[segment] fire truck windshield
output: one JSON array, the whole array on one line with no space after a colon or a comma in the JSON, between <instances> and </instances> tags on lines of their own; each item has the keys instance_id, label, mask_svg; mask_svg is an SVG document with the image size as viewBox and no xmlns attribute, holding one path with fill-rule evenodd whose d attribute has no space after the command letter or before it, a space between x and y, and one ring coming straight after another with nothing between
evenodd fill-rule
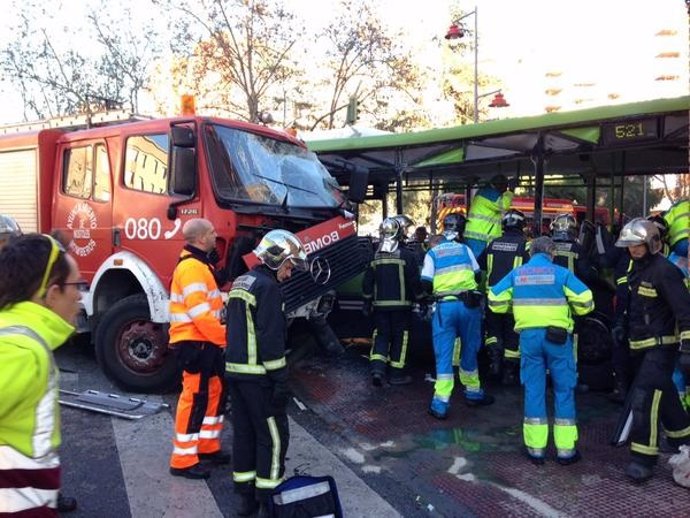
<instances>
[{"instance_id":1,"label":"fire truck windshield","mask_svg":"<svg viewBox=\"0 0 690 518\"><path fill-rule=\"evenodd\" d=\"M217 194L220 198L230 201L241 201L260 204L282 205L286 203L294 207L339 207L345 198L336 181L318 160L315 154L297 145L241 130L219 125L208 125L205 129L214 186Z\"/></svg>"}]
</instances>

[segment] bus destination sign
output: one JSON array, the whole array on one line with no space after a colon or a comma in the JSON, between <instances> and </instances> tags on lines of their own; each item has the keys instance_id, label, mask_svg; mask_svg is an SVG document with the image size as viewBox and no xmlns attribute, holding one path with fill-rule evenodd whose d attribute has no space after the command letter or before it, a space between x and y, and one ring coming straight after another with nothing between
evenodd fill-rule
<instances>
[{"instance_id":1,"label":"bus destination sign","mask_svg":"<svg viewBox=\"0 0 690 518\"><path fill-rule=\"evenodd\" d=\"M647 119L629 120L613 123L603 125L602 138L603 143L608 145L623 144L639 141L654 140L658 138L659 133L658 126L658 122L656 118L649 118Z\"/></svg>"}]
</instances>

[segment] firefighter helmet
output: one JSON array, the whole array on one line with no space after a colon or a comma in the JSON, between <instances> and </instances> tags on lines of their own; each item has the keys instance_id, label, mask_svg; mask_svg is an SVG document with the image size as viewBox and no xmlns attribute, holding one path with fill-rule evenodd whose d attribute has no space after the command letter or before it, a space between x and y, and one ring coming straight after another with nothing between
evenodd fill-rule
<instances>
[{"instance_id":1,"label":"firefighter helmet","mask_svg":"<svg viewBox=\"0 0 690 518\"><path fill-rule=\"evenodd\" d=\"M648 249L651 254L656 254L661 250L662 246L658 227L652 222L640 217L633 219L624 226L615 245L622 248L644 244L646 244Z\"/></svg>"},{"instance_id":2,"label":"firefighter helmet","mask_svg":"<svg viewBox=\"0 0 690 518\"><path fill-rule=\"evenodd\" d=\"M510 209L506 211L502 218L502 226L504 230L512 228L522 231L525 226L525 218L524 213L516 209Z\"/></svg>"},{"instance_id":3,"label":"firefighter helmet","mask_svg":"<svg viewBox=\"0 0 690 518\"><path fill-rule=\"evenodd\" d=\"M0 214L0 248L6 244L12 237L21 235L22 233L20 228L18 224L15 219L9 216L4 215Z\"/></svg>"},{"instance_id":4,"label":"firefighter helmet","mask_svg":"<svg viewBox=\"0 0 690 518\"><path fill-rule=\"evenodd\" d=\"M396 251L400 242L403 231L398 220L393 217L390 217L383 220L379 227L380 242L378 251L383 252L391 253Z\"/></svg>"},{"instance_id":5,"label":"firefighter helmet","mask_svg":"<svg viewBox=\"0 0 690 518\"><path fill-rule=\"evenodd\" d=\"M253 251L262 263L272 270L278 270L287 259L292 262L297 270L307 271L307 255L304 247L297 236L287 230L277 229L268 232L261 240L259 244Z\"/></svg>"},{"instance_id":6,"label":"firefighter helmet","mask_svg":"<svg viewBox=\"0 0 690 518\"><path fill-rule=\"evenodd\" d=\"M464 232L466 224L466 218L462 214L456 213L452 213L445 216L443 220L443 234L446 239L451 240L456 240L462 236Z\"/></svg>"},{"instance_id":7,"label":"firefighter helmet","mask_svg":"<svg viewBox=\"0 0 690 518\"><path fill-rule=\"evenodd\" d=\"M407 240L411 227L415 227L415 222L407 216L403 214L398 215L391 217L397 221L400 226L401 231L400 234L400 240L404 242Z\"/></svg>"},{"instance_id":8,"label":"firefighter helmet","mask_svg":"<svg viewBox=\"0 0 690 518\"><path fill-rule=\"evenodd\" d=\"M577 223L574 216L568 213L564 213L556 216L550 225L550 229L552 233L552 237L554 241L574 241L576 238L576 233Z\"/></svg>"}]
</instances>

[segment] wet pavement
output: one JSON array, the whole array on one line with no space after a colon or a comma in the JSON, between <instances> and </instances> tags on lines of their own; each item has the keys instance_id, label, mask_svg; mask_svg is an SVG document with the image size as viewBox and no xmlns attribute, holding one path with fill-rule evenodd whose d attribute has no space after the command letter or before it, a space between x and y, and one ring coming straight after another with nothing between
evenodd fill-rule
<instances>
[{"instance_id":1,"label":"wet pavement","mask_svg":"<svg viewBox=\"0 0 690 518\"><path fill-rule=\"evenodd\" d=\"M555 452L552 448L545 466L535 466L521 455L522 396L520 387L487 386L488 392L496 396L496 403L490 407L468 408L457 385L453 395L448 419L440 422L426 413L433 390L433 365L429 351L414 354L410 361L414 383L407 386L372 387L369 378L366 343L349 345L343 356L335 360L316 357L301 360L292 366L291 381L295 394L330 430L342 438L339 455L404 515L464 517L504 516L519 517L544 516L649 516L690 517L690 491L674 484L668 462L669 454L661 454L654 479L639 487L628 482L623 473L629 459L627 448L613 448L608 442L621 408L601 393L578 394L577 402L580 440L578 446L583 456L582 462L569 466L560 466L553 460Z\"/></svg>"}]
</instances>

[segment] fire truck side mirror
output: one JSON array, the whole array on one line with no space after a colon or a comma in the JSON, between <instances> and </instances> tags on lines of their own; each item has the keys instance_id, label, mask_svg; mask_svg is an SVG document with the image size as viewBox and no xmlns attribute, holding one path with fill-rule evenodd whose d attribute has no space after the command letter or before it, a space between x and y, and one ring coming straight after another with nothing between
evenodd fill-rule
<instances>
[{"instance_id":1,"label":"fire truck side mirror","mask_svg":"<svg viewBox=\"0 0 690 518\"><path fill-rule=\"evenodd\" d=\"M190 196L194 194L196 187L196 152L195 145L196 141L194 128L187 125L172 125L170 131L170 137L172 145L172 149L170 179L170 188L173 193L186 196Z\"/></svg>"},{"instance_id":2,"label":"fire truck side mirror","mask_svg":"<svg viewBox=\"0 0 690 518\"><path fill-rule=\"evenodd\" d=\"M171 183L171 189L173 193L188 196L194 195L196 185L196 150L193 148L189 148L173 146L172 152Z\"/></svg>"},{"instance_id":3,"label":"fire truck side mirror","mask_svg":"<svg viewBox=\"0 0 690 518\"><path fill-rule=\"evenodd\" d=\"M367 168L360 166L354 166L351 171L348 194L348 199L355 203L362 203L365 199L368 187L369 173Z\"/></svg>"}]
</instances>

